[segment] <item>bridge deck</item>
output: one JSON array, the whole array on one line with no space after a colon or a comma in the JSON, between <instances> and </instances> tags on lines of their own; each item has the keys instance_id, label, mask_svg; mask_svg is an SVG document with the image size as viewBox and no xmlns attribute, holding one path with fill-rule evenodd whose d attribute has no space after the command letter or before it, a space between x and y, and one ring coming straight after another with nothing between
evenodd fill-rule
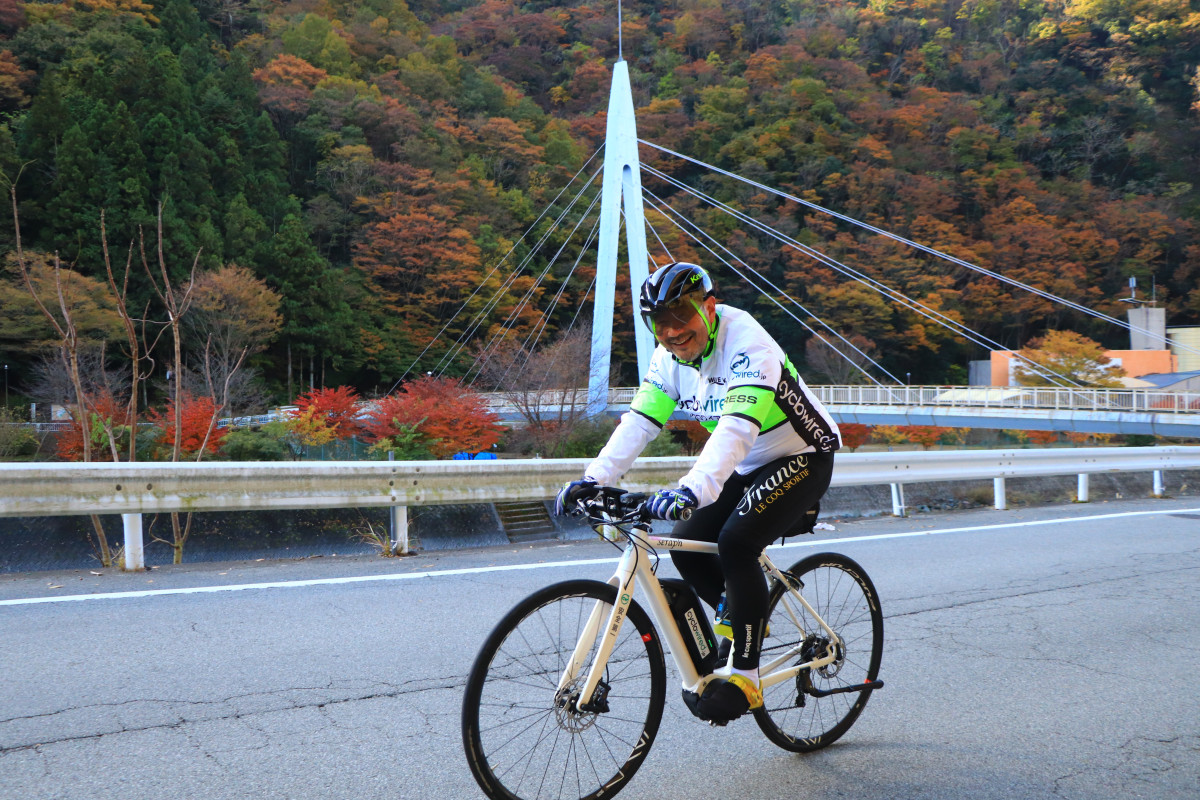
<instances>
[{"instance_id":1,"label":"bridge deck","mask_svg":"<svg viewBox=\"0 0 1200 800\"><path fill-rule=\"evenodd\" d=\"M1021 387L901 386L865 386L810 386L839 422L875 425L934 425L948 427L1066 431L1096 433L1137 434L1200 438L1200 393L1149 390L1069 389ZM564 406L586 406L585 392L543 392L535 397L500 394L485 395L490 408L508 422L522 419L521 407L536 406L544 416L555 414ZM608 412L615 414L627 410L636 388L624 387L609 390Z\"/></svg>"}]
</instances>

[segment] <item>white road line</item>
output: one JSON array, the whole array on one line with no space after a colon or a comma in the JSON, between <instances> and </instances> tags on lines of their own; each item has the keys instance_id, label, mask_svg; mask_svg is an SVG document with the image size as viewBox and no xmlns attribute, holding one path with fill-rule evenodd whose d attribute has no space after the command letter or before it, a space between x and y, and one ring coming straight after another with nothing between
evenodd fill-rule
<instances>
[{"instance_id":1,"label":"white road line","mask_svg":"<svg viewBox=\"0 0 1200 800\"><path fill-rule=\"evenodd\" d=\"M50 603L139 598L158 596L240 591L249 590L347 584L380 581L388 581L523 570L563 568L616 563L618 558L605 558L441 570L395 574L193 587L0 600L0 606L14 606ZM839 539L810 539L773 546L768 549L777 550L806 547L832 546L850 543L973 532L981 532L1101 520L1175 514L1200 513L1200 508L1177 509L1129 512L996 524L859 536Z\"/></svg>"}]
</instances>

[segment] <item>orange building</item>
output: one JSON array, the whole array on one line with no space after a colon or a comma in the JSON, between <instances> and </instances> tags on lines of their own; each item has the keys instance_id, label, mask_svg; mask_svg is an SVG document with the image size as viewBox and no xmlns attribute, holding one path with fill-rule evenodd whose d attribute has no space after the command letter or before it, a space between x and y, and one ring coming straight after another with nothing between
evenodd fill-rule
<instances>
[{"instance_id":1,"label":"orange building","mask_svg":"<svg viewBox=\"0 0 1200 800\"><path fill-rule=\"evenodd\" d=\"M1137 378L1144 375L1170 373L1178 372L1178 359L1170 350L1109 350L1104 353L1105 357L1124 369L1128 378ZM1013 386L1017 384L1013 371L1013 351L992 351L990 356L991 378L991 386Z\"/></svg>"}]
</instances>

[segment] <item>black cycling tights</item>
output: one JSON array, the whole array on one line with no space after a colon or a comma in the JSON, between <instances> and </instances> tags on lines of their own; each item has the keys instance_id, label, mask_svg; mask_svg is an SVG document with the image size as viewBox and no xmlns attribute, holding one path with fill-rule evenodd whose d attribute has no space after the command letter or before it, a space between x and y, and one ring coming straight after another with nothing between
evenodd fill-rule
<instances>
[{"instance_id":1,"label":"black cycling tights","mask_svg":"<svg viewBox=\"0 0 1200 800\"><path fill-rule=\"evenodd\" d=\"M718 543L718 555L671 551L672 559L682 577L690 583L704 601L715 608L723 592L726 596L733 632L733 667L746 670L758 667L768 600L768 586L757 560L765 547L797 526L807 511L815 506L829 486L833 465L833 454L805 453L776 460L745 476L733 473L715 503L694 512L690 519L674 526L672 537L714 542Z\"/></svg>"}]
</instances>

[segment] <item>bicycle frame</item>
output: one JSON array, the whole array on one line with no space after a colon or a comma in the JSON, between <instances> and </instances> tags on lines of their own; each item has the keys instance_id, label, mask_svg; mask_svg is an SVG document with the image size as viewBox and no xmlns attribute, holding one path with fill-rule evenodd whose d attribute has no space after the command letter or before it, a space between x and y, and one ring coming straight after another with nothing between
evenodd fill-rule
<instances>
[{"instance_id":1,"label":"bicycle frame","mask_svg":"<svg viewBox=\"0 0 1200 800\"><path fill-rule=\"evenodd\" d=\"M708 675L700 675L691 661L680 629L671 612L668 601L653 571L648 550L684 551L717 554L717 545L713 543L657 536L648 534L634 539L614 526L605 526L603 535L615 534L626 540L626 546L613 576L606 582L617 589L617 600L604 621L604 603L598 601L593 608L571 658L567 663L558 685L560 693L576 679L597 637L601 636L599 649L577 701L578 708L589 704L603 676L639 582L644 586L646 607L660 635L666 642L685 689L699 693L710 680L729 676L731 669L731 660ZM766 574L781 582L789 591L780 601L787 604L789 598L801 604L822 629L830 642L823 656L801 664L785 667L786 663L800 653L800 643L760 667L760 682L764 688L795 678L802 670L819 668L834 662L840 639L764 552L759 559ZM803 629L793 607L786 608L799 630ZM602 635L600 627L602 620L605 627Z\"/></svg>"}]
</instances>

